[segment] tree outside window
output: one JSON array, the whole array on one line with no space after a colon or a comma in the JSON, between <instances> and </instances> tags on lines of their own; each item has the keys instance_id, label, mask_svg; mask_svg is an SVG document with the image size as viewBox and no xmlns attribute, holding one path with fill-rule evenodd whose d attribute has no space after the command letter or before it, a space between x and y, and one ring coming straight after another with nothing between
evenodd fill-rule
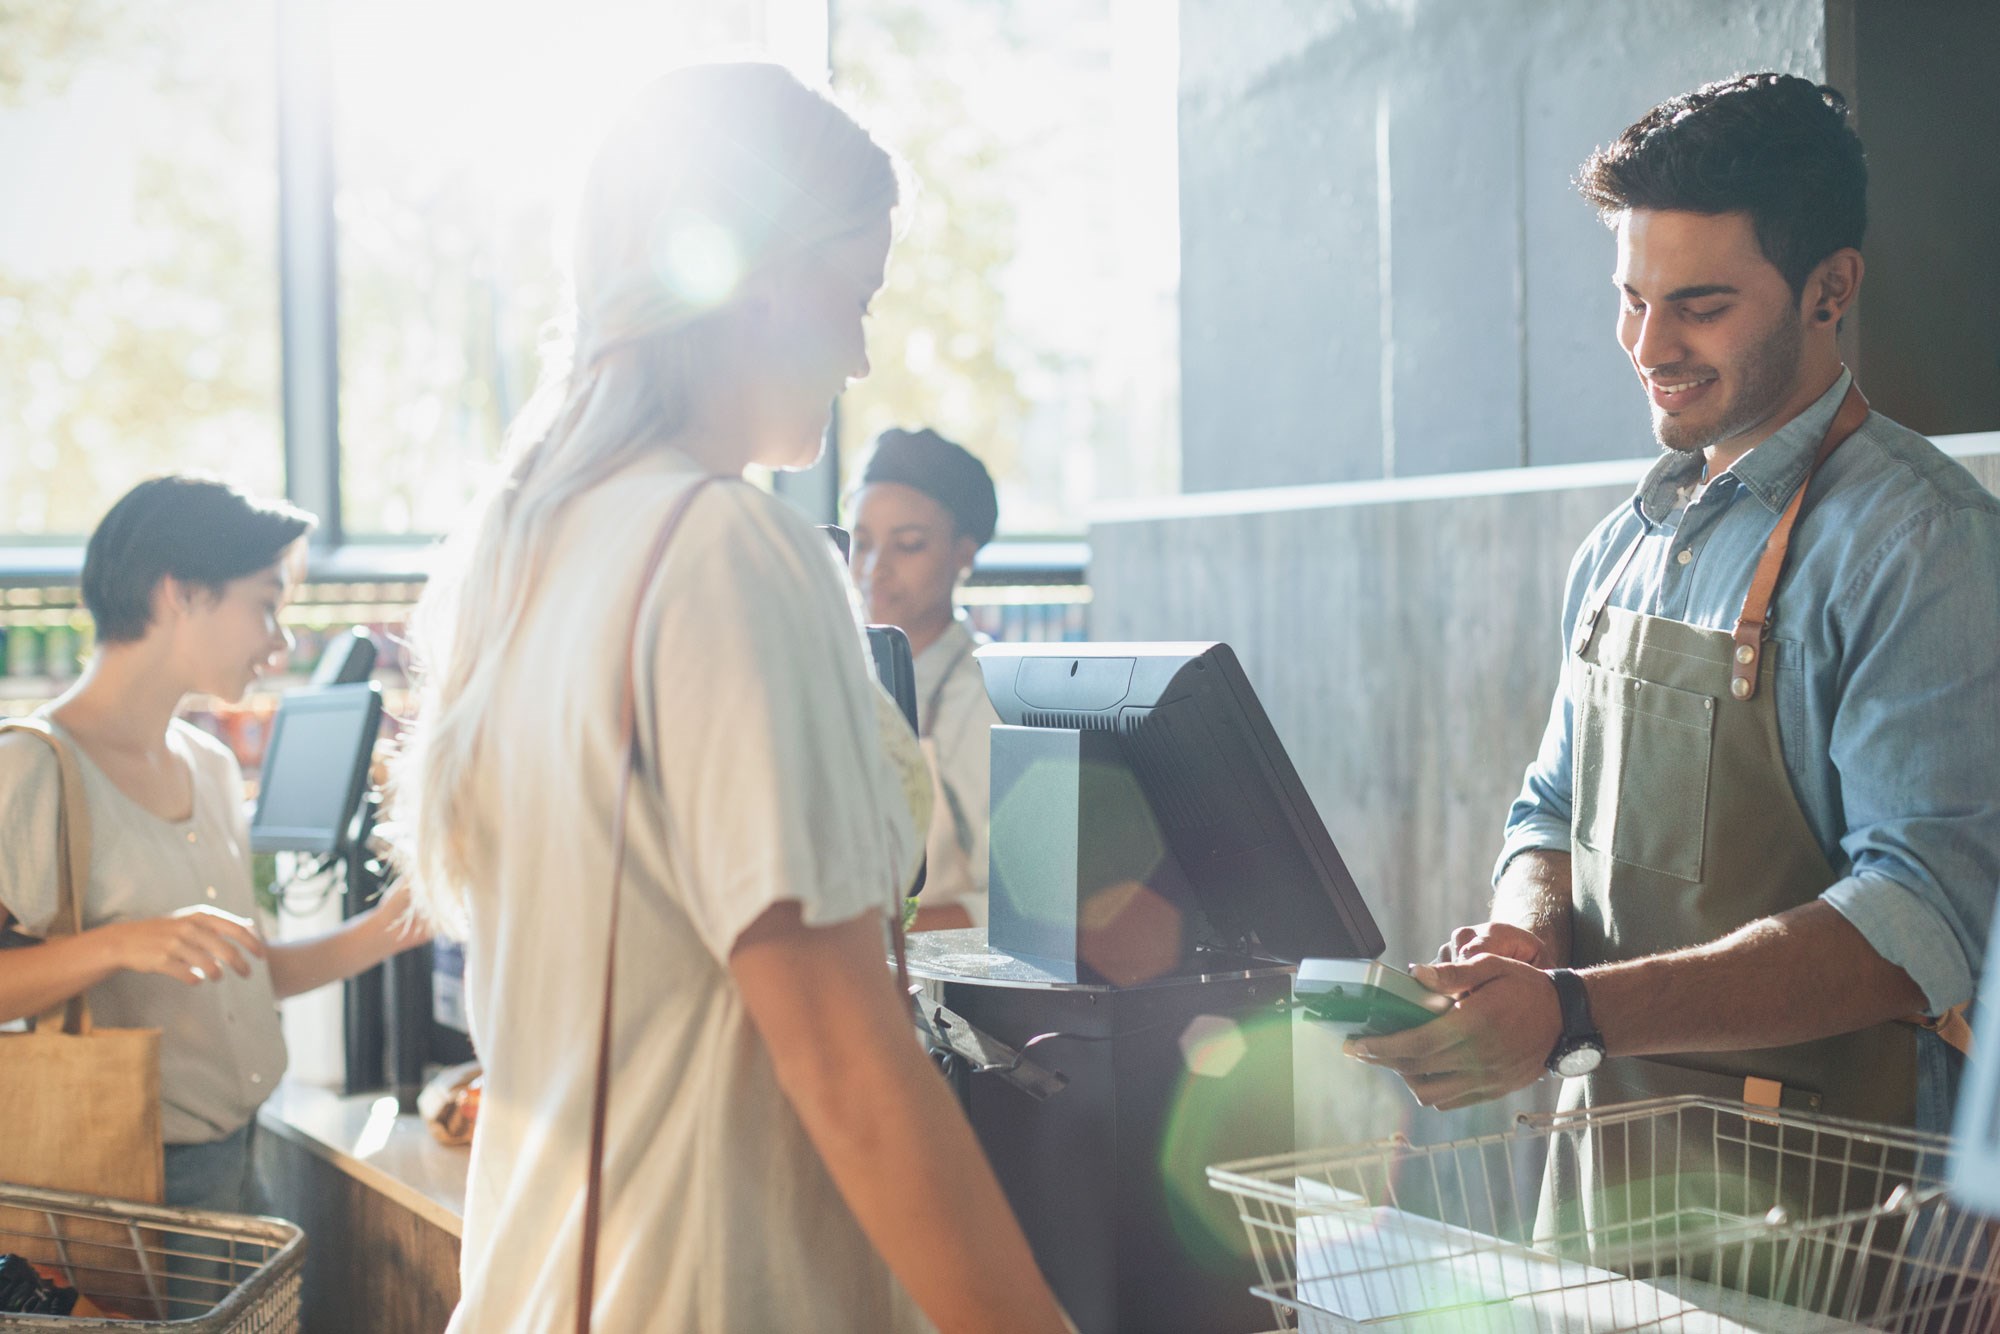
<instances>
[{"instance_id":1,"label":"tree outside window","mask_svg":"<svg viewBox=\"0 0 2000 1334\"><path fill-rule=\"evenodd\" d=\"M275 210L274 14L270 5L239 0L182 0L170 7L128 0L0 1L0 362L0 542L74 541L90 530L111 502L142 477L170 469L210 470L262 495L282 492Z\"/></svg>"},{"instance_id":2,"label":"tree outside window","mask_svg":"<svg viewBox=\"0 0 2000 1334\"><path fill-rule=\"evenodd\" d=\"M841 400L842 461L848 485L873 436L891 425L930 425L983 457L1000 491L1004 535L1080 534L1093 500L1173 492L1178 486L1178 262L1174 7L1134 0L840 0L835 10L834 79L839 96L909 165L919 188L903 209L902 234L870 324L872 374Z\"/></svg>"}]
</instances>

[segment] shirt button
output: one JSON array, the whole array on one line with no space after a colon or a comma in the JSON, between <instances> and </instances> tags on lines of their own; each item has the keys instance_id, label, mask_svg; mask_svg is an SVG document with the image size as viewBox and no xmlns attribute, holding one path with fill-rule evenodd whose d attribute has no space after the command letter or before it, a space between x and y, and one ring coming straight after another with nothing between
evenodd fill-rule
<instances>
[{"instance_id":1,"label":"shirt button","mask_svg":"<svg viewBox=\"0 0 2000 1334\"><path fill-rule=\"evenodd\" d=\"M191 830L186 833L186 840L189 844L193 844L197 842L197 833Z\"/></svg>"},{"instance_id":2,"label":"shirt button","mask_svg":"<svg viewBox=\"0 0 2000 1334\"><path fill-rule=\"evenodd\" d=\"M1691 562L1692 558L1691 550L1684 548L1678 554L1677 561L1680 565L1685 566Z\"/></svg>"},{"instance_id":3,"label":"shirt button","mask_svg":"<svg viewBox=\"0 0 2000 1334\"><path fill-rule=\"evenodd\" d=\"M254 1072L250 1075L250 1079L253 1084L261 1084L262 1080L261 1074L255 1073Z\"/></svg>"},{"instance_id":4,"label":"shirt button","mask_svg":"<svg viewBox=\"0 0 2000 1334\"><path fill-rule=\"evenodd\" d=\"M217 891L215 887L210 886L205 889L206 897L212 900L217 899Z\"/></svg>"}]
</instances>

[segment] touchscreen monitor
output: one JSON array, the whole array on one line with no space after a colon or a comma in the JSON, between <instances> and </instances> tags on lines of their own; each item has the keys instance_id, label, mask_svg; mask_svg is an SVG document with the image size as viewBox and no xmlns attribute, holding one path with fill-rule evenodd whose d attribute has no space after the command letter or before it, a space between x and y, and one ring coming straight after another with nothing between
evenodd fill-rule
<instances>
[{"instance_id":1,"label":"touchscreen monitor","mask_svg":"<svg viewBox=\"0 0 2000 1334\"><path fill-rule=\"evenodd\" d=\"M258 852L293 851L324 854L340 851L364 792L374 745L381 726L381 696L372 682L288 691L281 702L264 755L256 804L250 827L252 850Z\"/></svg>"},{"instance_id":2,"label":"touchscreen monitor","mask_svg":"<svg viewBox=\"0 0 2000 1334\"><path fill-rule=\"evenodd\" d=\"M1231 648L1221 643L990 644L977 653L990 697L1004 725L1111 732L1163 837L1220 942L1249 954L1286 961L1308 958L1372 958L1385 948L1382 935ZM1129 818L1112 812L1081 812L1082 821Z\"/></svg>"}]
</instances>

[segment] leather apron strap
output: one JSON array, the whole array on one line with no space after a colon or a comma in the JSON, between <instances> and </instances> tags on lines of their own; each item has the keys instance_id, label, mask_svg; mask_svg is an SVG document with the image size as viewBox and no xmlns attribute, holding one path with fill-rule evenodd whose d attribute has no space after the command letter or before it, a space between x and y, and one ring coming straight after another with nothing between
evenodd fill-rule
<instances>
[{"instance_id":1,"label":"leather apron strap","mask_svg":"<svg viewBox=\"0 0 2000 1334\"><path fill-rule=\"evenodd\" d=\"M1831 454L1863 423L1871 411L1857 384L1851 383L1813 461L1776 525L1755 571L1732 636L1735 643L1730 691L1735 699L1746 700L1755 694L1763 640L1767 629L1769 608L1788 553L1791 537L1813 477Z\"/></svg>"}]
</instances>

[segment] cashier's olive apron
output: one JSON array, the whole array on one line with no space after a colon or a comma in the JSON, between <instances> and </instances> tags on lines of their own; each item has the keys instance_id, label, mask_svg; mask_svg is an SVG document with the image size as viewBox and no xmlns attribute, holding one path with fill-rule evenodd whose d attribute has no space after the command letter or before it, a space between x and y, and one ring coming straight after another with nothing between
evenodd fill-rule
<instances>
[{"instance_id":1,"label":"cashier's olive apron","mask_svg":"<svg viewBox=\"0 0 2000 1334\"><path fill-rule=\"evenodd\" d=\"M1574 721L1573 962L1579 968L1707 944L1752 921L1810 903L1837 880L1795 797L1781 754L1773 663L1764 638L1769 602L1812 470L1772 533L1734 634L1606 606L1639 546L1637 538L1602 584L1587 597L1574 634L1569 669ZM1627 1224L1687 1210L1764 1214L1775 1189L1796 1217L1829 1212L1841 1183L1803 1158L1786 1163L1784 1182L1751 1182L1742 1156L1708 1118L1688 1118L1678 1139L1651 1122L1554 1137L1537 1233L1548 1240L1588 1238L1595 1249ZM1646 1059L1608 1058L1594 1074L1565 1081L1560 1104L1565 1112L1685 1093L1912 1127L1916 1111L1916 1029L1892 1021L1868 1029L1787 1047ZM1820 448L1813 470L1868 416L1866 401L1851 387Z\"/></svg>"}]
</instances>

